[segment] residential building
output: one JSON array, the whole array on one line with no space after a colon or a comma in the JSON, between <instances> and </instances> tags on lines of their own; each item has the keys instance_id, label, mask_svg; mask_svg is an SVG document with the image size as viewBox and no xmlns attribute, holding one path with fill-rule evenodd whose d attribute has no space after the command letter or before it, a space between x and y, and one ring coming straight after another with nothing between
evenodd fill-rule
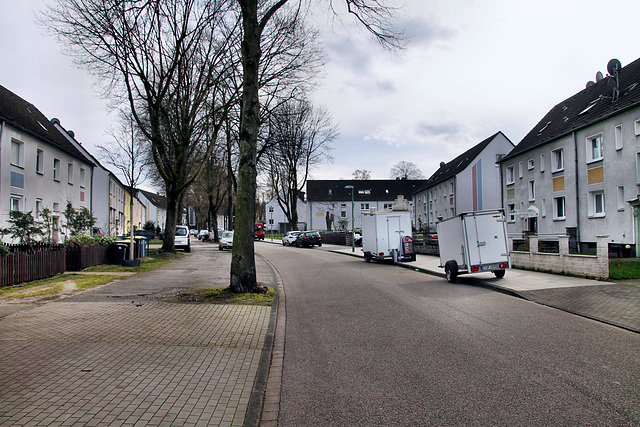
<instances>
[{"instance_id":1,"label":"residential building","mask_svg":"<svg viewBox=\"0 0 640 427\"><path fill-rule=\"evenodd\" d=\"M285 233L288 231L293 230L283 210L279 204L275 195L270 201L266 203L266 208L265 229L277 233ZM298 222L297 226L298 230L307 230L308 205L305 199L305 192L300 192L298 196L297 203Z\"/></svg>"},{"instance_id":2,"label":"residential building","mask_svg":"<svg viewBox=\"0 0 640 427\"><path fill-rule=\"evenodd\" d=\"M96 219L94 230L98 233L109 235L120 235L124 231L123 227L125 223L125 187L119 179L110 171L101 164L75 137L75 133L71 130L66 130L61 124L59 119L55 118L50 120L54 125L68 140L72 144L86 157L92 161L95 165L91 179L91 210L92 214Z\"/></svg>"},{"instance_id":3,"label":"residential building","mask_svg":"<svg viewBox=\"0 0 640 427\"><path fill-rule=\"evenodd\" d=\"M414 222L419 229L435 230L436 222L453 217L460 213L465 212L502 208L501 185L500 170L498 161L513 149L514 145L503 133L499 131L450 161L441 163L439 168L418 191L413 194Z\"/></svg>"},{"instance_id":4,"label":"residential building","mask_svg":"<svg viewBox=\"0 0 640 427\"><path fill-rule=\"evenodd\" d=\"M503 179L503 199L507 214L509 234L516 237L531 233L539 235L540 240L552 240L559 235L568 235L574 250L587 251L594 249L597 236L607 235L610 248L621 251L634 249L637 256L640 225L639 205L640 160L640 59L622 68L616 59L609 62L608 75L553 107L510 153L501 160Z\"/></svg>"},{"instance_id":5,"label":"residential building","mask_svg":"<svg viewBox=\"0 0 640 427\"><path fill-rule=\"evenodd\" d=\"M0 85L0 227L9 227L10 211L32 212L35 218L39 220L42 209L47 208L52 211L54 229L53 236L54 241L61 241L64 222L64 218L60 218L69 201L75 209L83 208L91 209L93 162L84 155L32 104Z\"/></svg>"},{"instance_id":6,"label":"residential building","mask_svg":"<svg viewBox=\"0 0 640 427\"><path fill-rule=\"evenodd\" d=\"M329 230L350 229L353 217L354 229L361 229L361 213L366 212L390 210L395 200L402 195L406 200L411 200L411 196L419 188L425 184L426 180L308 180L307 185L307 195L308 213L307 228L317 230Z\"/></svg>"},{"instance_id":7,"label":"residential building","mask_svg":"<svg viewBox=\"0 0 640 427\"><path fill-rule=\"evenodd\" d=\"M166 221L166 197L161 195L140 189L137 193L139 199L146 208L147 217L145 221L150 221L154 222L155 226L159 227L163 230L165 229Z\"/></svg>"}]
</instances>

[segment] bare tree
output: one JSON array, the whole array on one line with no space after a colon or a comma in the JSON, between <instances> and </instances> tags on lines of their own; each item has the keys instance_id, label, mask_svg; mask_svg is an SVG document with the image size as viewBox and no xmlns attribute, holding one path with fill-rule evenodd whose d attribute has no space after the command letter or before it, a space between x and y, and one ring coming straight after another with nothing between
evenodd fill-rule
<instances>
[{"instance_id":1,"label":"bare tree","mask_svg":"<svg viewBox=\"0 0 640 427\"><path fill-rule=\"evenodd\" d=\"M106 163L116 168L119 172L130 192L130 202L129 206L130 220L129 228L130 238L129 260L134 259L134 199L137 186L145 181L150 163L146 154L146 138L142 135L135 122L132 115L121 110L118 117L119 127L109 130L111 140L109 144L98 145L99 155Z\"/></svg>"},{"instance_id":2,"label":"bare tree","mask_svg":"<svg viewBox=\"0 0 640 427\"><path fill-rule=\"evenodd\" d=\"M42 22L56 34L80 64L99 77L109 95L115 100L127 103L138 126L149 141L153 159L160 176L164 180L167 200L167 219L162 250L173 251L178 209L182 195L200 171L202 160L209 157L218 130L231 105L237 102L237 91L226 84L225 76L237 71L239 58L230 47L237 42L239 15L229 0L168 0L148 2L133 0L57 0L43 16ZM204 138L205 133L213 134L214 138Z\"/></svg>"},{"instance_id":3,"label":"bare tree","mask_svg":"<svg viewBox=\"0 0 640 427\"><path fill-rule=\"evenodd\" d=\"M411 180L424 179L425 177L421 170L419 169L417 165L411 162L405 161L401 161L392 167L390 174L390 179L406 179Z\"/></svg>"},{"instance_id":4,"label":"bare tree","mask_svg":"<svg viewBox=\"0 0 640 427\"><path fill-rule=\"evenodd\" d=\"M367 170L360 170L358 169L353 172L352 176L354 180L370 180L371 176L371 171Z\"/></svg>"},{"instance_id":5,"label":"bare tree","mask_svg":"<svg viewBox=\"0 0 640 427\"><path fill-rule=\"evenodd\" d=\"M254 289L257 283L256 276L253 234L255 209L257 171L256 170L257 151L260 123L260 104L259 100L261 45L265 28L274 15L287 4L289 0L236 0L240 6L241 10L243 35L242 46L243 72L242 113L239 136L240 143L236 221L231 268L230 288L236 292L248 292ZM345 0L349 12L385 47L399 47L401 38L399 33L394 31L388 24L389 20L393 13L393 9L383 4L383 0ZM333 9L333 0L329 0L329 4Z\"/></svg>"},{"instance_id":6,"label":"bare tree","mask_svg":"<svg viewBox=\"0 0 640 427\"><path fill-rule=\"evenodd\" d=\"M273 147L267 154L268 162L267 181L270 188L293 230L297 230L298 218L297 203L301 190L305 187L311 169L323 161L329 159L330 144L338 135L337 127L333 122L332 118L326 110L313 107L308 100L296 101L292 100L280 106L273 114L269 123L267 139Z\"/></svg>"}]
</instances>

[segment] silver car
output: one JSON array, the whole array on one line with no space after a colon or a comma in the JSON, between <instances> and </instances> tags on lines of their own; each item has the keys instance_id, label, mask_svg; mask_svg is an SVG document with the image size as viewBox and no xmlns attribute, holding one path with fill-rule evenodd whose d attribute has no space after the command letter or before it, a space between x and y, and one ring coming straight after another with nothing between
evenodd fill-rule
<instances>
[{"instance_id":1,"label":"silver car","mask_svg":"<svg viewBox=\"0 0 640 427\"><path fill-rule=\"evenodd\" d=\"M219 240L219 250L221 251L224 249L232 249L233 245L233 231L226 231L224 232L223 232Z\"/></svg>"}]
</instances>

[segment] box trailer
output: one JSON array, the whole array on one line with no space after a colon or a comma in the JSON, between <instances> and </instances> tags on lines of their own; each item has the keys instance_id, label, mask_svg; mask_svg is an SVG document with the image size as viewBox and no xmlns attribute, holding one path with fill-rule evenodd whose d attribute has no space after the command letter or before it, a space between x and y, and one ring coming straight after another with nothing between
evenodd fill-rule
<instances>
[{"instance_id":1,"label":"box trailer","mask_svg":"<svg viewBox=\"0 0 640 427\"><path fill-rule=\"evenodd\" d=\"M362 213L362 247L365 261L369 262L373 259L379 262L385 259L392 259L394 262L399 261L415 261L416 257L413 246L411 219L409 211L378 211L380 212L366 213Z\"/></svg>"},{"instance_id":2,"label":"box trailer","mask_svg":"<svg viewBox=\"0 0 640 427\"><path fill-rule=\"evenodd\" d=\"M505 275L505 269L510 268L510 259L504 215L500 209L463 213L455 217L437 223L438 242L440 257L440 267L445 269L446 278L451 283L455 283L457 276L463 274L481 272L493 272L496 277L501 278Z\"/></svg>"}]
</instances>

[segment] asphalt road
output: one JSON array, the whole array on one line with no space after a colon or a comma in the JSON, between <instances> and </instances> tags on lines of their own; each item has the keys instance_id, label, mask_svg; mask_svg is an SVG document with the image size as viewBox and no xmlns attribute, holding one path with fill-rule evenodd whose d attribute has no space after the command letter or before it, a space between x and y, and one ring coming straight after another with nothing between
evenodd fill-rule
<instances>
[{"instance_id":1,"label":"asphalt road","mask_svg":"<svg viewBox=\"0 0 640 427\"><path fill-rule=\"evenodd\" d=\"M286 335L279 422L280 426L332 425L640 425L640 335L470 284L449 284L445 280L389 265L381 265L320 250L257 244L257 251L268 259L280 273L286 294Z\"/></svg>"}]
</instances>

